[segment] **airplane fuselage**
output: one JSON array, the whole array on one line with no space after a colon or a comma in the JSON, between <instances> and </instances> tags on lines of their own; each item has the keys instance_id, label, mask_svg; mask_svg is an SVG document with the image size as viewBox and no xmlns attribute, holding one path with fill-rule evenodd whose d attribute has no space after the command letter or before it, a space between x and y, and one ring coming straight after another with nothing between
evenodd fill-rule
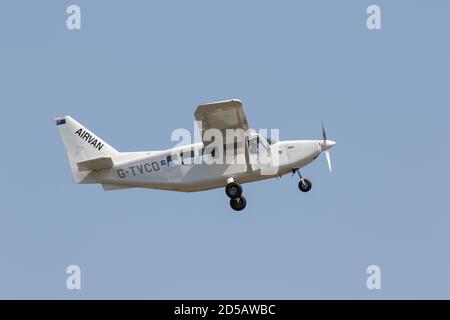
<instances>
[{"instance_id":1,"label":"airplane fuselage","mask_svg":"<svg viewBox=\"0 0 450 320\"><path fill-rule=\"evenodd\" d=\"M321 154L320 141L312 140L296 140L292 141L279 141L270 146L271 150L278 153L277 162L265 166L234 163L205 163L202 153L203 143L186 145L162 151L137 152L121 153L113 158L114 168L102 170L94 172L97 181L106 185L115 185L127 187L138 187L169 190L189 192L207 190L227 186L227 177L232 177L237 183L244 183L277 177L291 172L295 169L301 168L315 160ZM172 155L181 155L176 158Z\"/></svg>"}]
</instances>

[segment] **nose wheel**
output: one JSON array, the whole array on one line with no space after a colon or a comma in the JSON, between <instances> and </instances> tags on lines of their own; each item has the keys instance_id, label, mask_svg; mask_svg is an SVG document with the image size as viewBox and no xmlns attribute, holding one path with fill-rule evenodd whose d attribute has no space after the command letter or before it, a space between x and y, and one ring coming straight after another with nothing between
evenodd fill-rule
<instances>
[{"instance_id":1,"label":"nose wheel","mask_svg":"<svg viewBox=\"0 0 450 320\"><path fill-rule=\"evenodd\" d=\"M299 183L298 184L298 188L303 192L307 192L311 190L312 186L312 184L310 180L302 177L301 173L300 173L299 169L293 169L293 173L295 173L295 172L299 175L300 179Z\"/></svg>"},{"instance_id":2,"label":"nose wheel","mask_svg":"<svg viewBox=\"0 0 450 320\"><path fill-rule=\"evenodd\" d=\"M302 179L299 183L298 185L299 189L303 192L307 192L311 190L312 186L312 184L310 180L306 179Z\"/></svg>"},{"instance_id":3,"label":"nose wheel","mask_svg":"<svg viewBox=\"0 0 450 320\"><path fill-rule=\"evenodd\" d=\"M227 184L225 191L227 195L230 199L230 207L236 211L240 211L243 210L246 206L247 200L246 202L246 198L242 195L242 186L237 183L233 181L232 181Z\"/></svg>"}]
</instances>

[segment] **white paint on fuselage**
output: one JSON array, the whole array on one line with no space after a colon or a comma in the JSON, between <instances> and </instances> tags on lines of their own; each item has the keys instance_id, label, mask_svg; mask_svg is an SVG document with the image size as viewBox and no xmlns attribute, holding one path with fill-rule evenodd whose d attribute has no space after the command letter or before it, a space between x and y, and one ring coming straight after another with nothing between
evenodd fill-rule
<instances>
[{"instance_id":1,"label":"white paint on fuselage","mask_svg":"<svg viewBox=\"0 0 450 320\"><path fill-rule=\"evenodd\" d=\"M112 184L133 187L139 187L190 192L207 190L226 186L228 177L232 177L239 184L277 177L289 173L294 169L301 168L315 160L320 154L320 141L314 140L294 140L292 141L280 141L271 146L271 150L278 150L279 154L278 169L269 175L261 174L261 170L253 170L246 164L208 164L204 163L198 164L167 164L167 157L173 154L194 150L195 155L199 155L200 151L203 147L203 143L186 145L162 151L135 152L121 153L113 158L114 168L94 172L99 183Z\"/></svg>"}]
</instances>

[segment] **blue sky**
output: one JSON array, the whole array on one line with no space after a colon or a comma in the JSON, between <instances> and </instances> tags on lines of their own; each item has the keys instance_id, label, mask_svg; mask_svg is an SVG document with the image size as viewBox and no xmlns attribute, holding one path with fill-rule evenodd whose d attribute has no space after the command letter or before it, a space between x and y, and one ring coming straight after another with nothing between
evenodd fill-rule
<instances>
[{"instance_id":1,"label":"blue sky","mask_svg":"<svg viewBox=\"0 0 450 320\"><path fill-rule=\"evenodd\" d=\"M0 298L84 298L193 299L242 298L265 299L340 298L450 298L450 286L448 168L450 45L449 1L361 1L78 1L2 1L0 13L0 102L2 135L0 225ZM171 147L170 134L176 128L193 128L193 112L198 104L232 98L241 98L252 128L280 128L280 139L320 139L323 119L329 138L338 142L331 152L334 170L330 175L323 157L304 169L302 174L313 181L313 189L307 195L298 191L296 176L243 185L248 204L243 213L234 214L222 189L190 194L141 189L104 192L98 185L74 185L65 153L52 116L69 114L120 151L157 150ZM65 27L67 5L75 3L82 8L82 30L70 31ZM75 263L82 269L82 291L66 290L66 268ZM382 30L368 31L366 8L375 3L382 8ZM382 290L366 289L366 267L372 264L381 266Z\"/></svg>"}]
</instances>

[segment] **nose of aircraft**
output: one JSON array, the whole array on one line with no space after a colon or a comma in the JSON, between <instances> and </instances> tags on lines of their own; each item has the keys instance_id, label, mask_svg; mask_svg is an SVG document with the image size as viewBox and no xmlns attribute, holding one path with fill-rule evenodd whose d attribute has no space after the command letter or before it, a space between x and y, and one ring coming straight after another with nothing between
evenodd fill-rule
<instances>
[{"instance_id":1,"label":"nose of aircraft","mask_svg":"<svg viewBox=\"0 0 450 320\"><path fill-rule=\"evenodd\" d=\"M324 150L328 150L330 149L336 145L336 142L332 140L326 140L323 148L323 152Z\"/></svg>"}]
</instances>

